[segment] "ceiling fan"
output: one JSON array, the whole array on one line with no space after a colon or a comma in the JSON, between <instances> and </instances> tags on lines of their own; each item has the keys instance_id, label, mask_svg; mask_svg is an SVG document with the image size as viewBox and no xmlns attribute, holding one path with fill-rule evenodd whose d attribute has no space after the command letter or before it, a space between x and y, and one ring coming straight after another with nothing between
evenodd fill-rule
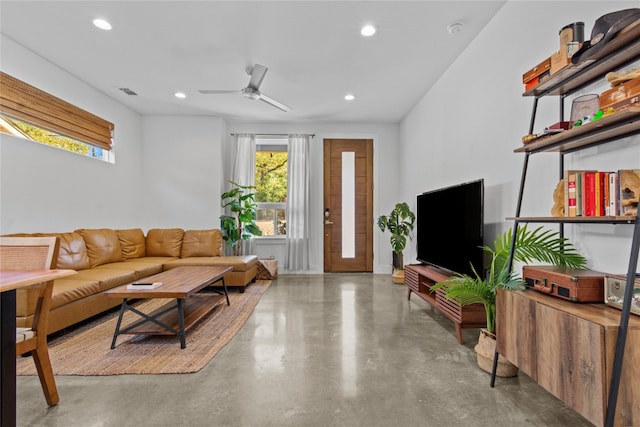
<instances>
[{"instance_id":1,"label":"ceiling fan","mask_svg":"<svg viewBox=\"0 0 640 427\"><path fill-rule=\"evenodd\" d=\"M199 90L200 93L205 94L218 94L239 93L247 98L255 100L261 100L283 111L287 112L291 110L292 108L272 98L267 96L259 91L260 86L268 69L267 67L256 63L254 66L248 66L246 69L246 73L251 77L247 87L240 90Z\"/></svg>"}]
</instances>

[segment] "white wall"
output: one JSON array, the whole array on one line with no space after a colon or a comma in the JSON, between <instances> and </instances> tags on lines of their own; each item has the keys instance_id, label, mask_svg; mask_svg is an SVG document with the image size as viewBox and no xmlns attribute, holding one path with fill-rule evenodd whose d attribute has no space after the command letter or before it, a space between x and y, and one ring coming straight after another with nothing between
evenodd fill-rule
<instances>
[{"instance_id":1,"label":"white wall","mask_svg":"<svg viewBox=\"0 0 640 427\"><path fill-rule=\"evenodd\" d=\"M558 31L566 25L578 21L585 21L585 37L589 40L594 21L600 16L611 11L638 6L638 2L546 2L512 1L506 4L486 27L401 123L401 180L404 198L415 202L415 195L424 191L477 178L485 178L485 241L491 244L496 234L512 225L504 220L515 213L520 176L524 155L513 153L528 129L533 99L520 97L523 91L521 75L559 48ZM632 230L630 226L574 226L566 226L567 235L589 259L591 268L612 272L626 272ZM552 194L559 177L558 156L554 154L539 154L530 158L522 215L529 216L541 215L548 216L552 204ZM614 170L622 168L637 168L640 164L639 137L634 137L632 142L623 141L613 146L593 148L567 158L566 168L597 168L601 170ZM558 97L551 97L540 100L534 132L540 132L546 126L558 121ZM405 262L415 259L415 246L405 256ZM598 94L607 87L599 86L589 90ZM569 100L566 104L567 117L571 104Z\"/></svg>"},{"instance_id":2,"label":"white wall","mask_svg":"<svg viewBox=\"0 0 640 427\"><path fill-rule=\"evenodd\" d=\"M388 214L398 200L397 195L399 191L400 176L397 170L398 158L399 136L397 124L346 123L275 123L229 122L227 127L228 131L224 148L228 166L225 171L225 176L231 176L231 152L233 145L233 139L230 134L243 132L275 134L302 133L316 134L311 141L311 192L312 196L310 208L311 212L311 260L310 273L322 273L324 268L323 255L323 140L333 138L360 139L369 138L374 140L374 221L380 214ZM383 235L372 223L374 230L374 273L391 273L391 251L387 235ZM287 273L282 267L284 263L284 242L264 239L256 239L253 251L261 257L275 256L279 261L279 271Z\"/></svg>"},{"instance_id":3,"label":"white wall","mask_svg":"<svg viewBox=\"0 0 640 427\"><path fill-rule=\"evenodd\" d=\"M141 160L142 156L140 116L109 97L89 86L55 65L4 36L0 34L2 71L116 124L114 141L115 165L0 133L0 233L27 232L50 232L69 231L79 228L107 227L120 228L137 226L143 215L140 211L141 185Z\"/></svg>"},{"instance_id":4,"label":"white wall","mask_svg":"<svg viewBox=\"0 0 640 427\"><path fill-rule=\"evenodd\" d=\"M144 216L141 223L142 228L153 228L176 227L186 229L202 229L219 228L221 182L223 174L222 141L225 124L221 118L209 116L144 116L142 120L142 144L145 155L141 158L142 181L143 187L142 196Z\"/></svg>"}]
</instances>

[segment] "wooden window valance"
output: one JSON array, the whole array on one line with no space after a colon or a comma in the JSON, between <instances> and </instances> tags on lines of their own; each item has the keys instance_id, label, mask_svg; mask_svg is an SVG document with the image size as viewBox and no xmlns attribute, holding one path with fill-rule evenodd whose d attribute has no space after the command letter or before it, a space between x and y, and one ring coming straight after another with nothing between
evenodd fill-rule
<instances>
[{"instance_id":1,"label":"wooden window valance","mask_svg":"<svg viewBox=\"0 0 640 427\"><path fill-rule=\"evenodd\" d=\"M80 108L21 81L3 72L0 72L0 113L56 133L98 146L107 150L111 149L114 126L113 124Z\"/></svg>"}]
</instances>

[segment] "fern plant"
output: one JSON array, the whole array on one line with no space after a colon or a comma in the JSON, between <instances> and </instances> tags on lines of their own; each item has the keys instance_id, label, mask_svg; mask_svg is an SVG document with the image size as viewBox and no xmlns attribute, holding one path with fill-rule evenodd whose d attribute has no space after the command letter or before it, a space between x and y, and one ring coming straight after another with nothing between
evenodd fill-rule
<instances>
[{"instance_id":1,"label":"fern plant","mask_svg":"<svg viewBox=\"0 0 640 427\"><path fill-rule=\"evenodd\" d=\"M473 275L462 274L456 275L444 282L439 283L431 287L431 291L442 288L447 297L454 300L463 306L478 303L483 304L485 309L488 332L495 333L496 297L498 288L510 290L520 289L524 288L524 282L513 270L509 271L508 264L513 232L509 230L498 236L494 242L494 247L483 246L484 252L490 255L490 260L485 277L481 277L479 273L472 267ZM529 263L537 261L567 268L580 269L586 268L586 259L576 251L573 245L565 237L560 237L559 233L539 227L530 232L525 225L518 228L516 233L513 259L518 262Z\"/></svg>"}]
</instances>

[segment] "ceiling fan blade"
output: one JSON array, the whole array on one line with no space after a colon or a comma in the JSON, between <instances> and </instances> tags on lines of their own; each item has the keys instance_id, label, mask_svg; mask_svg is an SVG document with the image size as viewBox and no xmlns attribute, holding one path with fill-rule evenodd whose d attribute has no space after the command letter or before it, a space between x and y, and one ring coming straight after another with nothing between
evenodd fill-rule
<instances>
[{"instance_id":1,"label":"ceiling fan blade","mask_svg":"<svg viewBox=\"0 0 640 427\"><path fill-rule=\"evenodd\" d=\"M224 94L239 93L242 91L238 90L199 90L197 91L203 94Z\"/></svg>"},{"instance_id":2,"label":"ceiling fan blade","mask_svg":"<svg viewBox=\"0 0 640 427\"><path fill-rule=\"evenodd\" d=\"M264 66L259 64L255 64L252 70L250 80L248 86L253 89L258 90L266 73L268 69Z\"/></svg>"},{"instance_id":3,"label":"ceiling fan blade","mask_svg":"<svg viewBox=\"0 0 640 427\"><path fill-rule=\"evenodd\" d=\"M289 112L292 108L280 102L261 93L260 96L260 100L261 100L285 112Z\"/></svg>"}]
</instances>

